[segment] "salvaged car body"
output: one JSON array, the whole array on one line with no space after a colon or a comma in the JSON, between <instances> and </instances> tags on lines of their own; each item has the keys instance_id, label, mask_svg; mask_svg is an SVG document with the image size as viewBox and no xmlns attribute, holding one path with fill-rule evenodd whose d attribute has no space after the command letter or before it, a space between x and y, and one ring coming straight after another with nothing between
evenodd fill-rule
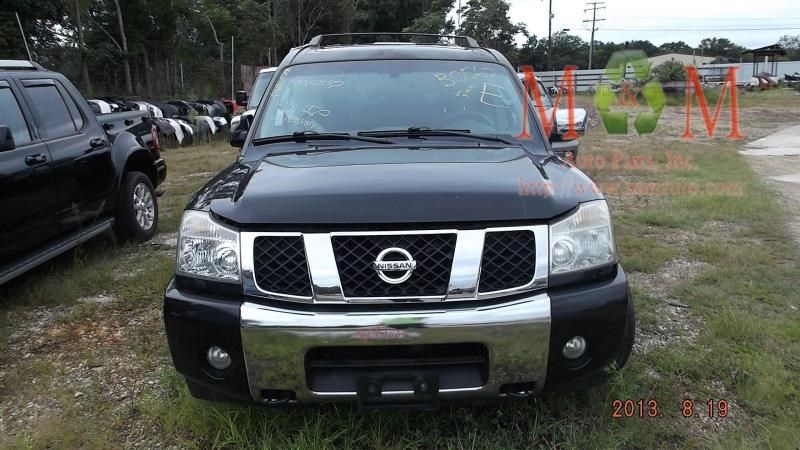
<instances>
[{"instance_id":1,"label":"salvaged car body","mask_svg":"<svg viewBox=\"0 0 800 450\"><path fill-rule=\"evenodd\" d=\"M549 139L556 154L572 162L577 160L579 146L578 137L586 133L587 121L587 111L582 108L560 108L555 103L558 93L558 89L554 87L547 89L539 78L534 78L532 82L527 80L525 73L521 73L517 75L527 88L531 90L530 95L533 106L537 112L541 112L551 124ZM535 99L532 89L538 89L540 105ZM559 100L565 102L566 94Z\"/></svg>"},{"instance_id":2,"label":"salvaged car body","mask_svg":"<svg viewBox=\"0 0 800 450\"><path fill-rule=\"evenodd\" d=\"M624 366L633 345L634 311L624 271L618 264L608 207L601 193L587 176L554 153L512 67L499 52L484 48L468 37L441 37L433 44L394 43L336 44L338 36L320 36L285 57L248 130L232 134L232 144L242 148L239 159L207 183L187 204L180 230L176 273L165 293L164 318L172 359L194 396L205 399L267 405L355 400L363 408L430 408L445 400L489 400L537 395L545 391L602 378L612 365Z\"/></svg>"},{"instance_id":3,"label":"salvaged car body","mask_svg":"<svg viewBox=\"0 0 800 450\"><path fill-rule=\"evenodd\" d=\"M276 71L275 67L261 69L252 88L249 99L245 100L246 109L242 114L233 116L231 120L231 130L235 130L239 125L241 120L246 117L252 119L258 106L263 98L267 88Z\"/></svg>"}]
</instances>

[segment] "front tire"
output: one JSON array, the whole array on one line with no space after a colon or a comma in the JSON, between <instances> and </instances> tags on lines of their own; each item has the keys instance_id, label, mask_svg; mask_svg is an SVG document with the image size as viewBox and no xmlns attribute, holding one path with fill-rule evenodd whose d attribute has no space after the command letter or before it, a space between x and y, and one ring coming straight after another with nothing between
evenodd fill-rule
<instances>
[{"instance_id":1,"label":"front tire","mask_svg":"<svg viewBox=\"0 0 800 450\"><path fill-rule=\"evenodd\" d=\"M156 234L158 222L158 207L155 190L150 179L142 172L133 171L127 173L123 181L116 217L115 231L118 237L124 241L132 240L142 242L152 239Z\"/></svg>"}]
</instances>

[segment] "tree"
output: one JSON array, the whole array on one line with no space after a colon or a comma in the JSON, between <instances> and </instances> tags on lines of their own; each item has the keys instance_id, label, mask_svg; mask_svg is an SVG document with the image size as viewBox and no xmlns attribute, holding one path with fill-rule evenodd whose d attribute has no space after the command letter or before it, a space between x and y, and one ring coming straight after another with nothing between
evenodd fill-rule
<instances>
[{"instance_id":1,"label":"tree","mask_svg":"<svg viewBox=\"0 0 800 450\"><path fill-rule=\"evenodd\" d=\"M28 59L25 45L19 30L15 13L18 13L33 58L47 67L68 63L70 55L64 55L64 44L71 44L71 37L57 34L56 30L61 28L65 24L69 25L69 5L62 0L39 0L35 1L21 0L3 0L0 9L0 49L3 49L3 59Z\"/></svg>"},{"instance_id":2,"label":"tree","mask_svg":"<svg viewBox=\"0 0 800 450\"><path fill-rule=\"evenodd\" d=\"M441 3L424 0L362 0L359 5L359 11L354 22L355 30L366 32L400 32L413 24L414 20L421 17L427 12L432 10L425 7L432 8L433 3Z\"/></svg>"},{"instance_id":3,"label":"tree","mask_svg":"<svg viewBox=\"0 0 800 450\"><path fill-rule=\"evenodd\" d=\"M416 18L411 24L403 29L404 32L428 33L437 34L452 34L455 29L455 24L452 19L447 18L448 13L453 9L454 0L424 0L422 15Z\"/></svg>"},{"instance_id":4,"label":"tree","mask_svg":"<svg viewBox=\"0 0 800 450\"><path fill-rule=\"evenodd\" d=\"M512 60L516 60L516 48L515 37L519 34L528 34L524 24L515 24L511 22L509 15L510 6L507 0L469 0L466 6L462 7L462 25L458 33L474 37L483 45L498 50Z\"/></svg>"},{"instance_id":5,"label":"tree","mask_svg":"<svg viewBox=\"0 0 800 450\"><path fill-rule=\"evenodd\" d=\"M88 68L87 49L84 38L84 31L81 18L84 10L80 0L75 0L74 4L75 6L75 12L74 20L78 45L80 51L81 77L81 86L85 94L91 96L92 94L92 88L90 76Z\"/></svg>"},{"instance_id":6,"label":"tree","mask_svg":"<svg viewBox=\"0 0 800 450\"><path fill-rule=\"evenodd\" d=\"M547 50L546 39L540 39L535 35L533 35L528 37L519 52L518 59L520 65L532 66L537 71L543 71L547 70L546 65L546 52ZM557 66L553 66L559 69L561 68Z\"/></svg>"},{"instance_id":7,"label":"tree","mask_svg":"<svg viewBox=\"0 0 800 450\"><path fill-rule=\"evenodd\" d=\"M130 96L133 92L128 47L127 38L125 32L124 23L122 13L120 6L119 0L114 0L120 36L122 45L121 48L123 60L123 68L124 72L126 93Z\"/></svg>"},{"instance_id":8,"label":"tree","mask_svg":"<svg viewBox=\"0 0 800 450\"><path fill-rule=\"evenodd\" d=\"M595 47L593 57L595 68L605 68L614 53L625 49L625 43L603 42L595 41Z\"/></svg>"},{"instance_id":9,"label":"tree","mask_svg":"<svg viewBox=\"0 0 800 450\"><path fill-rule=\"evenodd\" d=\"M687 78L683 63L675 60L671 60L663 63L653 69L652 70L651 74L653 78L661 82L685 81Z\"/></svg>"},{"instance_id":10,"label":"tree","mask_svg":"<svg viewBox=\"0 0 800 450\"><path fill-rule=\"evenodd\" d=\"M625 49L634 50L643 50L648 57L655 56L658 52L658 48L648 40L634 40L630 41L625 41L624 46Z\"/></svg>"},{"instance_id":11,"label":"tree","mask_svg":"<svg viewBox=\"0 0 800 450\"><path fill-rule=\"evenodd\" d=\"M87 95L117 95L129 93L154 99L178 96L193 99L226 95L230 84L231 56L227 50L232 37L236 41L236 63L256 66L277 65L290 48L307 43L313 35L323 33L401 31L424 33L449 34L456 32L453 20L448 18L456 0L0 0L0 44L4 58L28 58L13 12L18 12L33 58L48 68L64 73ZM462 0L460 33L474 37L483 45L499 50L515 65L531 65L538 71L545 70L547 39L528 35L525 26L509 20L509 0ZM657 47L645 39L620 43L596 41L593 59L598 67L604 67L615 52L628 48L642 49L649 55L677 52L691 53L692 49L684 41L668 42ZM560 32L552 36L552 61L555 68L571 65L586 68L588 44L578 36ZM725 61L738 61L743 48L724 38L703 39L700 51L707 56L719 56ZM800 59L800 36L785 36L779 41L787 50L789 59ZM524 43L516 45L520 34L526 37Z\"/></svg>"},{"instance_id":12,"label":"tree","mask_svg":"<svg viewBox=\"0 0 800 450\"><path fill-rule=\"evenodd\" d=\"M288 28L294 40L294 43L299 46L305 44L309 39L320 21L328 14L331 9L333 2L325 0L285 0L283 3L283 13L288 21Z\"/></svg>"},{"instance_id":13,"label":"tree","mask_svg":"<svg viewBox=\"0 0 800 450\"><path fill-rule=\"evenodd\" d=\"M661 44L658 48L658 52L661 54L675 53L692 54L693 48L683 41L677 41L675 42L668 42Z\"/></svg>"},{"instance_id":14,"label":"tree","mask_svg":"<svg viewBox=\"0 0 800 450\"><path fill-rule=\"evenodd\" d=\"M702 40L699 47L702 50L703 56L709 56L716 57L723 62L737 61L741 58L741 53L746 49L736 44L725 38L707 38Z\"/></svg>"},{"instance_id":15,"label":"tree","mask_svg":"<svg viewBox=\"0 0 800 450\"><path fill-rule=\"evenodd\" d=\"M800 60L800 35L792 36L788 35L784 35L779 39L778 44L787 50L787 59L793 61Z\"/></svg>"},{"instance_id":16,"label":"tree","mask_svg":"<svg viewBox=\"0 0 800 450\"><path fill-rule=\"evenodd\" d=\"M588 68L588 62L589 44L577 35L572 35L565 32L557 32L552 35L552 55L553 67L562 69L571 65L580 68Z\"/></svg>"}]
</instances>

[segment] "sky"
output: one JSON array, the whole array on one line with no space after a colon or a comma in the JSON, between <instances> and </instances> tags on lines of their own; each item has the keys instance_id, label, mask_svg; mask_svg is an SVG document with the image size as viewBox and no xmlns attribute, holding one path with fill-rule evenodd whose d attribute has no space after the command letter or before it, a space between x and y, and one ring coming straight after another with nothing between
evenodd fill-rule
<instances>
[{"instance_id":1,"label":"sky","mask_svg":"<svg viewBox=\"0 0 800 450\"><path fill-rule=\"evenodd\" d=\"M695 48L704 37L724 37L744 47L753 48L774 44L783 35L800 35L800 8L797 0L767 0L758 2L741 0L675 0L661 1L605 0L602 10L598 9L597 17L606 19L598 24L598 30L595 34L595 40L621 42L628 40L649 40L657 45L681 40ZM591 25L582 21L591 18L591 11L585 12L588 8L586 0L553 0L553 32L568 28L570 34L578 35L589 42ZM548 26L547 18L548 0L510 0L511 5L510 14L512 22L525 22L530 33L546 38Z\"/></svg>"}]
</instances>

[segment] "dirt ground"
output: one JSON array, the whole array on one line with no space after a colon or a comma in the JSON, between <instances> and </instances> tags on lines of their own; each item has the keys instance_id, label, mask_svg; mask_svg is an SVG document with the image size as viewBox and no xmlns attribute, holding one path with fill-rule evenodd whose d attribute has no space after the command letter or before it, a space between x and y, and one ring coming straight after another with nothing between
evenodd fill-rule
<instances>
[{"instance_id":1,"label":"dirt ground","mask_svg":"<svg viewBox=\"0 0 800 450\"><path fill-rule=\"evenodd\" d=\"M800 124L783 129L776 133L748 144L747 150L741 151L752 166L763 178L766 184L774 190L777 198L787 213L788 222L792 233L796 241L800 244Z\"/></svg>"}]
</instances>

